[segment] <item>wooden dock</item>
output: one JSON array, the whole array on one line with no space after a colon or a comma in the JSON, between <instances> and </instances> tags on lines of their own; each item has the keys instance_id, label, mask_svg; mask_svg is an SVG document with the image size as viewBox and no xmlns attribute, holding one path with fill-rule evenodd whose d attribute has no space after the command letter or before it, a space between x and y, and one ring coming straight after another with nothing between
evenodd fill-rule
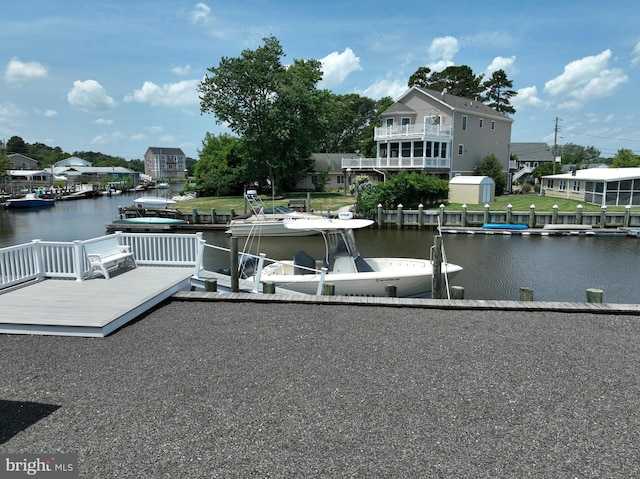
<instances>
[{"instance_id":1,"label":"wooden dock","mask_svg":"<svg viewBox=\"0 0 640 479\"><path fill-rule=\"evenodd\" d=\"M76 281L68 279L47 279L43 281L27 283L10 291L0 293L0 333L103 337L118 329L179 291L189 288L191 277L194 271L191 267L140 266L134 269L122 268L108 280L100 277L84 281Z\"/></svg>"}]
</instances>

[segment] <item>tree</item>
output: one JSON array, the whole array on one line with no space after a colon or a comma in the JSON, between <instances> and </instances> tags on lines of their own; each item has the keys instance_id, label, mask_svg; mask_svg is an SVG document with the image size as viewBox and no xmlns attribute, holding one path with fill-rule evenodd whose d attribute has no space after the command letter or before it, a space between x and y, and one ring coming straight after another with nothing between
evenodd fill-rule
<instances>
[{"instance_id":1,"label":"tree","mask_svg":"<svg viewBox=\"0 0 640 479\"><path fill-rule=\"evenodd\" d=\"M0 149L0 180L3 181L6 179L7 175L7 170L8 170L12 169L12 165L9 161L7 157L2 149Z\"/></svg>"},{"instance_id":2,"label":"tree","mask_svg":"<svg viewBox=\"0 0 640 479\"><path fill-rule=\"evenodd\" d=\"M505 71L500 69L493 72L490 78L485 81L482 85L486 92L483 100L487 105L504 114L513 114L517 111L510 103L510 99L518 93L513 88L513 82L507 78Z\"/></svg>"},{"instance_id":3,"label":"tree","mask_svg":"<svg viewBox=\"0 0 640 479\"><path fill-rule=\"evenodd\" d=\"M16 136L12 136L6 143L6 151L8 154L15 153L26 155L28 154L28 149L27 145L21 137Z\"/></svg>"},{"instance_id":4,"label":"tree","mask_svg":"<svg viewBox=\"0 0 640 479\"><path fill-rule=\"evenodd\" d=\"M227 134L216 136L207 132L202 143L202 148L199 152L200 159L195 166L195 176L198 189L202 191L205 196L215 196L228 195L242 190L243 182L243 174L241 144L238 139Z\"/></svg>"},{"instance_id":5,"label":"tree","mask_svg":"<svg viewBox=\"0 0 640 479\"><path fill-rule=\"evenodd\" d=\"M575 164L578 168L583 164L588 164L597 162L600 158L600 151L593 146L585 147L570 143L563 145L558 145L556 156L560 156L563 164Z\"/></svg>"},{"instance_id":6,"label":"tree","mask_svg":"<svg viewBox=\"0 0 640 479\"><path fill-rule=\"evenodd\" d=\"M425 87L438 91L446 91L446 93L466 98L472 99L481 98L483 89L482 86L483 75L476 76L469 66L464 65L460 66L450 66L439 72L434 72L430 74L428 81Z\"/></svg>"},{"instance_id":7,"label":"tree","mask_svg":"<svg viewBox=\"0 0 640 479\"><path fill-rule=\"evenodd\" d=\"M429 79L431 74L431 69L425 66L421 66L410 77L408 83L408 87L417 86L427 88L431 88Z\"/></svg>"},{"instance_id":8,"label":"tree","mask_svg":"<svg viewBox=\"0 0 640 479\"><path fill-rule=\"evenodd\" d=\"M305 160L310 157L323 134L323 112L322 95L315 87L322 77L320 61L312 60L296 60L288 66L282 64L281 59L284 55L281 45L274 36L263 38L264 44L255 50L244 50L238 58L223 57L217 67L208 68L210 75L206 76L199 85L201 112L214 114L218 123L226 123L232 131L241 138L248 154L247 174L253 175L254 179L261 181L269 179L277 191L282 191L287 187L295 184L306 172Z\"/></svg>"},{"instance_id":9,"label":"tree","mask_svg":"<svg viewBox=\"0 0 640 479\"><path fill-rule=\"evenodd\" d=\"M363 134L364 137L360 145L360 150L362 155L368 158L375 158L377 155L377 145L375 139L374 131L376 127L380 126L379 121L380 114L387 109L393 104L393 99L390 97L384 97L376 101L376 110L372 119L368 126L364 129Z\"/></svg>"},{"instance_id":10,"label":"tree","mask_svg":"<svg viewBox=\"0 0 640 479\"><path fill-rule=\"evenodd\" d=\"M616 155L613 159L611 167L614 168L619 168L638 167L640 164L640 157L634 154L631 150L627 149L619 149Z\"/></svg>"},{"instance_id":11,"label":"tree","mask_svg":"<svg viewBox=\"0 0 640 479\"><path fill-rule=\"evenodd\" d=\"M494 154L490 154L484 158L477 168L478 173L483 176L491 177L495 183L495 193L497 197L504 194L507 185L506 176L502 170L502 166Z\"/></svg>"}]
</instances>

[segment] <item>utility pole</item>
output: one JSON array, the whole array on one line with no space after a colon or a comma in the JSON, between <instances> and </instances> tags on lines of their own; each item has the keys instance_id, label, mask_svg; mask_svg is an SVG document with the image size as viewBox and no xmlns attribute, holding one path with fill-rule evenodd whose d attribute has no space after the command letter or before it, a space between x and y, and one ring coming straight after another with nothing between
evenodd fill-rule
<instances>
[{"instance_id":1,"label":"utility pole","mask_svg":"<svg viewBox=\"0 0 640 479\"><path fill-rule=\"evenodd\" d=\"M557 150L558 126L558 123L559 119L557 116L555 119L554 137L554 141L553 156L554 154L553 163L553 173L555 176L556 172L556 168Z\"/></svg>"}]
</instances>

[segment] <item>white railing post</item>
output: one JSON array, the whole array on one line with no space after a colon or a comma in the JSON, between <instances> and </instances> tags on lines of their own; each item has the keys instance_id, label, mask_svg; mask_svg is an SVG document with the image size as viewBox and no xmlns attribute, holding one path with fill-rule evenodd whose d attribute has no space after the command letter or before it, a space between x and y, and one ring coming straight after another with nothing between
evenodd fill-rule
<instances>
[{"instance_id":1,"label":"white railing post","mask_svg":"<svg viewBox=\"0 0 640 479\"><path fill-rule=\"evenodd\" d=\"M254 293L258 293L259 292L259 288L261 277L262 270L264 265L264 260L266 255L264 253L260 253L259 256L257 271L256 271L253 291Z\"/></svg>"},{"instance_id":2,"label":"white railing post","mask_svg":"<svg viewBox=\"0 0 640 479\"><path fill-rule=\"evenodd\" d=\"M203 262L204 250L206 241L201 237L202 233L199 233L200 236L197 239L196 249L197 247L196 258L194 275L195 279L199 277L199 273L203 268Z\"/></svg>"},{"instance_id":3,"label":"white railing post","mask_svg":"<svg viewBox=\"0 0 640 479\"><path fill-rule=\"evenodd\" d=\"M32 245L33 251L36 270L35 272L38 279L41 280L46 277L46 273L44 265L44 261L42 256L41 239L36 239L32 241Z\"/></svg>"},{"instance_id":4,"label":"white railing post","mask_svg":"<svg viewBox=\"0 0 640 479\"><path fill-rule=\"evenodd\" d=\"M326 275L328 270L326 267L322 267L321 270L320 278L318 283L318 287L316 293L316 295L321 295Z\"/></svg>"},{"instance_id":5,"label":"white railing post","mask_svg":"<svg viewBox=\"0 0 640 479\"><path fill-rule=\"evenodd\" d=\"M76 281L82 281L85 279L84 264L84 248L83 241L76 240L73 242L74 246L74 266Z\"/></svg>"}]
</instances>

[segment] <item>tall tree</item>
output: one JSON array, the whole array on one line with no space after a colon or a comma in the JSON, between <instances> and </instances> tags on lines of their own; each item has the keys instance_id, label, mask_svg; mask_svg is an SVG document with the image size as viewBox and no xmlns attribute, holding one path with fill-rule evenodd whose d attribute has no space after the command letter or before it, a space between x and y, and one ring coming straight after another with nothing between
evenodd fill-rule
<instances>
[{"instance_id":1,"label":"tall tree","mask_svg":"<svg viewBox=\"0 0 640 479\"><path fill-rule=\"evenodd\" d=\"M199 85L201 112L214 114L218 123L226 123L232 131L241 137L251 156L248 172L253 174L256 180L272 179L278 192L294 183L305 174L304 160L309 158L323 132L323 106L316 85L322 79L321 64L315 60L296 60L288 66L282 64L281 59L284 55L281 45L275 37L271 36L263 39L264 44L255 50L244 50L238 58L223 57L218 66L209 68L210 75L206 76Z\"/></svg>"},{"instance_id":2,"label":"tall tree","mask_svg":"<svg viewBox=\"0 0 640 479\"><path fill-rule=\"evenodd\" d=\"M571 143L557 146L557 156L560 156L563 164L574 164L579 167L584 164L588 164L598 162L600 158L600 151L592 146L586 147Z\"/></svg>"},{"instance_id":3,"label":"tall tree","mask_svg":"<svg viewBox=\"0 0 640 479\"><path fill-rule=\"evenodd\" d=\"M616 155L613 159L611 167L614 168L621 168L638 167L640 164L640 157L634 154L631 150L627 149L619 149Z\"/></svg>"},{"instance_id":4,"label":"tall tree","mask_svg":"<svg viewBox=\"0 0 640 479\"><path fill-rule=\"evenodd\" d=\"M202 149L198 151L200 159L195 166L195 176L198 187L207 196L213 195L220 196L240 192L244 181L243 174L241 144L240 140L227 134L217 136L207 132L202 143Z\"/></svg>"},{"instance_id":5,"label":"tall tree","mask_svg":"<svg viewBox=\"0 0 640 479\"><path fill-rule=\"evenodd\" d=\"M463 65L461 66L450 66L439 72L435 72L431 73L428 79L428 83L425 87L438 91L445 91L450 94L471 99L475 99L481 96L483 90L482 85L483 75L475 75L469 66Z\"/></svg>"},{"instance_id":6,"label":"tall tree","mask_svg":"<svg viewBox=\"0 0 640 479\"><path fill-rule=\"evenodd\" d=\"M486 92L483 100L487 105L504 114L514 114L516 111L510 102L511 98L517 94L513 88L513 82L509 80L504 70L500 69L493 72L490 78L485 81L482 85Z\"/></svg>"},{"instance_id":7,"label":"tall tree","mask_svg":"<svg viewBox=\"0 0 640 479\"><path fill-rule=\"evenodd\" d=\"M12 136L6 143L6 153L9 154L13 153L17 153L25 155L28 154L28 146L21 137L16 136Z\"/></svg>"},{"instance_id":8,"label":"tall tree","mask_svg":"<svg viewBox=\"0 0 640 479\"><path fill-rule=\"evenodd\" d=\"M413 86L418 86L426 88L430 88L430 77L432 73L430 67L422 66L417 69L410 77L408 83L409 88Z\"/></svg>"},{"instance_id":9,"label":"tall tree","mask_svg":"<svg viewBox=\"0 0 640 479\"><path fill-rule=\"evenodd\" d=\"M486 156L478 166L477 170L480 175L491 177L495 183L495 192L496 196L502 195L506 189L507 184L506 175L502 170L502 166L496 156L492 154Z\"/></svg>"}]
</instances>

